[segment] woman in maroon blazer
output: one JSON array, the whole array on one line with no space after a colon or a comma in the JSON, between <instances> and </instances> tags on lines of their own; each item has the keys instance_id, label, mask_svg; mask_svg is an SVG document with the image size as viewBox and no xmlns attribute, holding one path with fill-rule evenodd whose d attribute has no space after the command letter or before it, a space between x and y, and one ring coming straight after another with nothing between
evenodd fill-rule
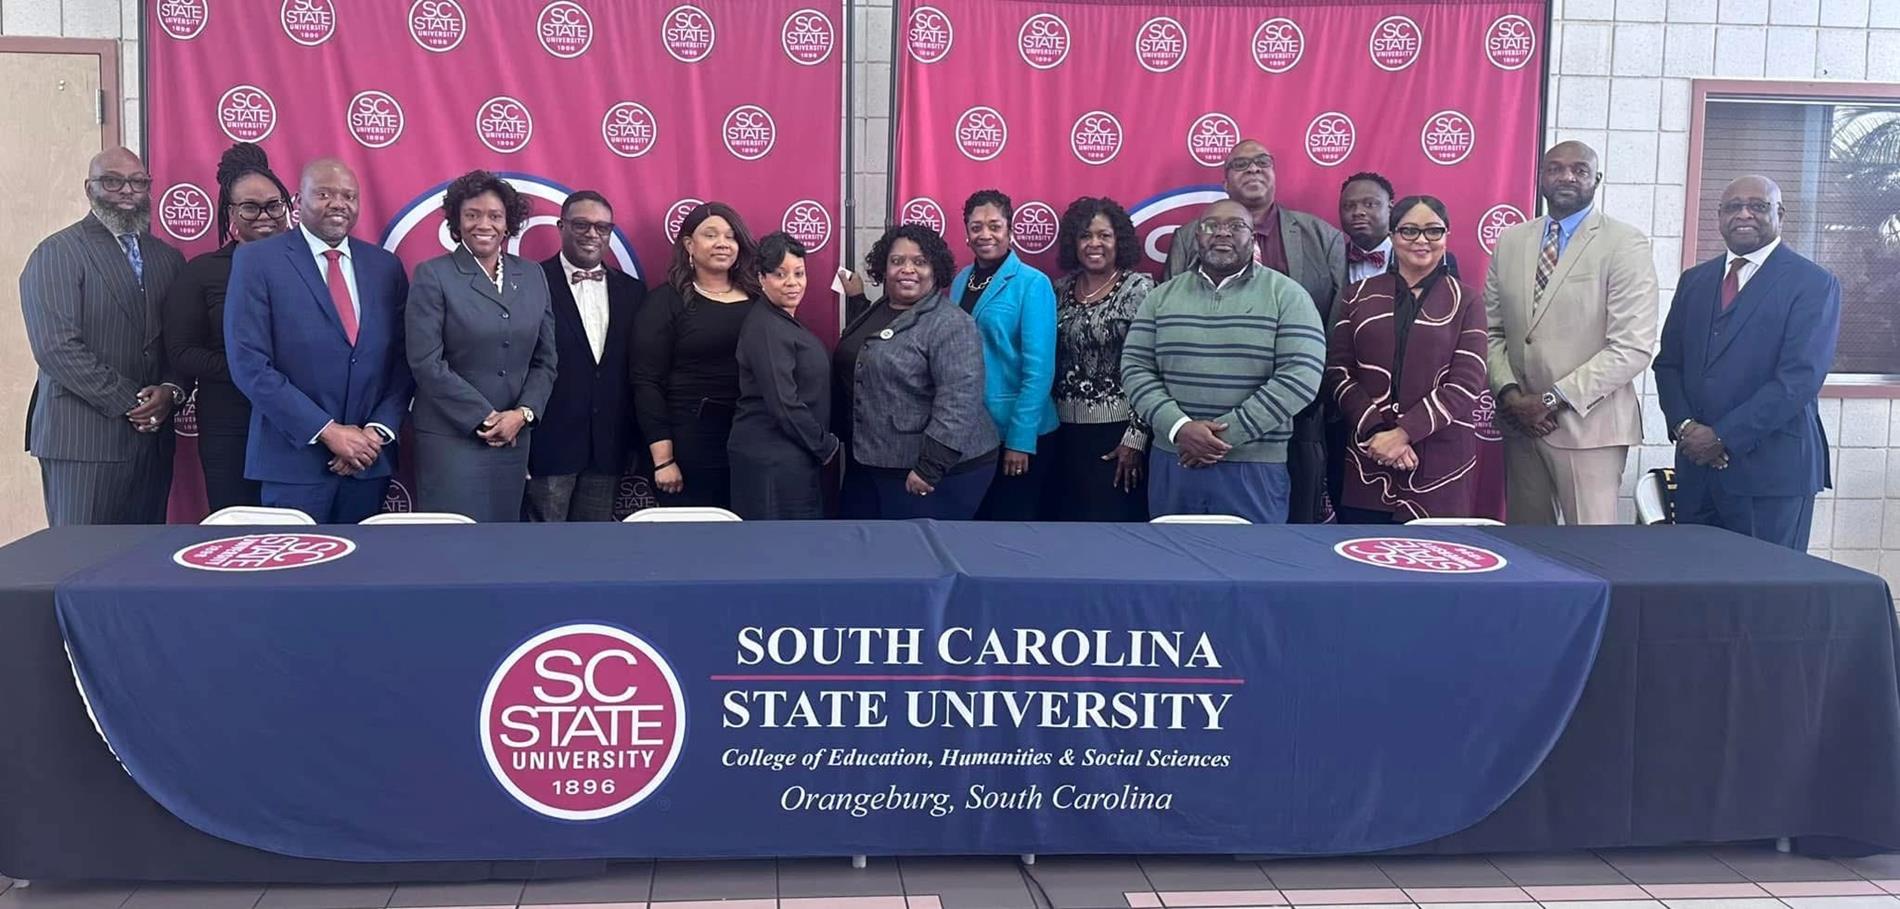
<instances>
[{"instance_id":1,"label":"woman in maroon blazer","mask_svg":"<svg viewBox=\"0 0 1900 909\"><path fill-rule=\"evenodd\" d=\"M1468 517L1474 513L1472 480L1478 452L1472 414L1486 382L1487 321L1482 295L1450 275L1444 267L1449 220L1443 202L1429 195L1404 198L1392 208L1394 267L1348 288L1334 310L1337 317L1331 336L1322 392L1334 399L1353 441L1343 453L1345 473L1339 518L1342 523L1400 523L1424 517Z\"/></svg>"}]
</instances>

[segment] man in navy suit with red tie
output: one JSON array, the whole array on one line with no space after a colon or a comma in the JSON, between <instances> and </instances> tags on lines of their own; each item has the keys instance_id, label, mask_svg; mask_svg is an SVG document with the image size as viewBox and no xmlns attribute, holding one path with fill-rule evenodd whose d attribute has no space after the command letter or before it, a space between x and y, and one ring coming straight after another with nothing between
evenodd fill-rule
<instances>
[{"instance_id":1,"label":"man in navy suit with red tie","mask_svg":"<svg viewBox=\"0 0 1900 909\"><path fill-rule=\"evenodd\" d=\"M245 476L262 482L262 504L300 509L321 523L355 523L379 511L394 461L394 447L414 389L404 345L403 315L408 283L402 264L392 253L350 236L360 210L355 173L337 159L319 159L303 169L299 195L300 228L272 238L241 245L234 256L226 303L225 326L233 382L253 403Z\"/></svg>"},{"instance_id":2,"label":"man in navy suit with red tie","mask_svg":"<svg viewBox=\"0 0 1900 909\"><path fill-rule=\"evenodd\" d=\"M1660 402L1677 448L1677 513L1679 522L1714 525L1805 552L1809 538L1814 495L1830 484L1827 441L1818 414L1818 394L1834 359L1840 320L1840 286L1833 274L1787 247L1779 237L1784 210L1779 186L1764 176L1746 176L1731 182L1722 195L1718 220L1728 251L1683 273L1662 332L1660 350L1654 364Z\"/></svg>"}]
</instances>

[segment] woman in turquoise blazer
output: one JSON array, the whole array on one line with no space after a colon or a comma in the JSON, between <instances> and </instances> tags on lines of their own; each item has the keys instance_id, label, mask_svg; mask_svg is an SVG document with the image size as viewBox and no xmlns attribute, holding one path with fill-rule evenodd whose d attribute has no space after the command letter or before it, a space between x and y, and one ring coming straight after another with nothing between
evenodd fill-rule
<instances>
[{"instance_id":1,"label":"woman in turquoise blazer","mask_svg":"<svg viewBox=\"0 0 1900 909\"><path fill-rule=\"evenodd\" d=\"M963 207L967 241L976 263L959 271L951 286L951 297L975 318L982 339L985 377L985 403L1004 445L995 478L977 515L980 520L1038 520L1042 515L1042 489L1049 466L1036 456L1040 437L1057 429L1058 419L1051 393L1055 369L1056 302L1052 284L1044 274L1023 262L1011 249L1013 206L1008 196L992 188L971 195Z\"/></svg>"}]
</instances>

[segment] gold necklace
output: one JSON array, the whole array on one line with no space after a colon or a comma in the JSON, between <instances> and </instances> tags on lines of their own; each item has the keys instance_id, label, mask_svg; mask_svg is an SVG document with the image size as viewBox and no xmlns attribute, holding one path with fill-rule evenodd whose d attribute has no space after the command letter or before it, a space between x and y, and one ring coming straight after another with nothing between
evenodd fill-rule
<instances>
[{"instance_id":1,"label":"gold necklace","mask_svg":"<svg viewBox=\"0 0 1900 909\"><path fill-rule=\"evenodd\" d=\"M1121 272L1117 270L1110 279L1094 292L1079 296L1079 301L1086 304L1091 304L1099 301L1108 295L1119 282ZM1078 288L1082 280L1078 277Z\"/></svg>"}]
</instances>

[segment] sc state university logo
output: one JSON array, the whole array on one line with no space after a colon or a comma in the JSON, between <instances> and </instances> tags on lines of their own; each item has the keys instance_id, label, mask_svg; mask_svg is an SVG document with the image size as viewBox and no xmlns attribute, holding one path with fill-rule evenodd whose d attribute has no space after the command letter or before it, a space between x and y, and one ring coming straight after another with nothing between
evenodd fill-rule
<instances>
[{"instance_id":1,"label":"sc state university logo","mask_svg":"<svg viewBox=\"0 0 1900 909\"><path fill-rule=\"evenodd\" d=\"M218 123L223 132L235 142L260 142L271 134L276 124L277 111L270 95L258 87L246 84L235 86L225 92L217 106Z\"/></svg>"},{"instance_id":2,"label":"sc state university logo","mask_svg":"<svg viewBox=\"0 0 1900 909\"><path fill-rule=\"evenodd\" d=\"M781 220L781 229L795 238L811 253L816 253L827 245L832 234L832 220L824 205L814 200L798 200L788 207Z\"/></svg>"},{"instance_id":3,"label":"sc state university logo","mask_svg":"<svg viewBox=\"0 0 1900 909\"><path fill-rule=\"evenodd\" d=\"M280 10L280 19L284 31L291 40L303 46L318 46L329 40L335 33L337 18L333 0L284 0Z\"/></svg>"},{"instance_id":4,"label":"sc state university logo","mask_svg":"<svg viewBox=\"0 0 1900 909\"><path fill-rule=\"evenodd\" d=\"M410 8L407 18L407 25L410 35L417 45L430 52L443 53L453 50L461 44L467 33L469 21L466 13L456 0L418 0Z\"/></svg>"},{"instance_id":5,"label":"sc state university logo","mask_svg":"<svg viewBox=\"0 0 1900 909\"><path fill-rule=\"evenodd\" d=\"M1479 220L1477 228L1479 244L1487 254L1494 254L1499 235L1508 227L1525 222L1527 218L1523 211L1513 205L1501 203L1487 210Z\"/></svg>"},{"instance_id":6,"label":"sc state university logo","mask_svg":"<svg viewBox=\"0 0 1900 909\"><path fill-rule=\"evenodd\" d=\"M744 161L754 161L762 158L771 152L776 140L776 124L770 113L757 105L747 104L736 107L728 113L722 125L721 133L725 146L732 155Z\"/></svg>"},{"instance_id":7,"label":"sc state university logo","mask_svg":"<svg viewBox=\"0 0 1900 909\"><path fill-rule=\"evenodd\" d=\"M1330 111L1318 115L1310 122L1305 135L1305 147L1310 160L1323 167L1332 167L1343 163L1352 153L1356 140L1356 129L1351 119L1342 112Z\"/></svg>"},{"instance_id":8,"label":"sc state university logo","mask_svg":"<svg viewBox=\"0 0 1900 909\"><path fill-rule=\"evenodd\" d=\"M947 217L941 205L934 199L927 197L918 197L907 202L898 210L898 223L923 225L941 235L947 227Z\"/></svg>"},{"instance_id":9,"label":"sc state university logo","mask_svg":"<svg viewBox=\"0 0 1900 909\"><path fill-rule=\"evenodd\" d=\"M1159 16L1146 21L1137 32L1135 44L1136 57L1141 66L1150 72L1163 73L1177 68L1186 58L1188 49L1188 35L1183 25L1176 19L1166 16Z\"/></svg>"},{"instance_id":10,"label":"sc state university logo","mask_svg":"<svg viewBox=\"0 0 1900 909\"><path fill-rule=\"evenodd\" d=\"M830 19L822 12L815 9L806 8L794 11L786 19L781 30L781 44L788 58L800 65L813 66L823 63L832 53L836 44L836 30Z\"/></svg>"},{"instance_id":11,"label":"sc state university logo","mask_svg":"<svg viewBox=\"0 0 1900 909\"><path fill-rule=\"evenodd\" d=\"M712 19L704 10L692 5L681 5L668 12L662 21L661 30L662 43L668 54L680 62L695 63L705 60L711 53L716 40L716 28Z\"/></svg>"},{"instance_id":12,"label":"sc state university logo","mask_svg":"<svg viewBox=\"0 0 1900 909\"><path fill-rule=\"evenodd\" d=\"M172 426L174 434L183 438L195 438L199 436L199 430L196 410L197 404L196 400L197 390L195 387L184 404L172 414Z\"/></svg>"},{"instance_id":13,"label":"sc state university logo","mask_svg":"<svg viewBox=\"0 0 1900 909\"><path fill-rule=\"evenodd\" d=\"M192 242L206 235L212 224L213 201L202 188L190 183L178 183L166 189L160 197L158 204L158 219L167 234L182 242Z\"/></svg>"},{"instance_id":14,"label":"sc state university logo","mask_svg":"<svg viewBox=\"0 0 1900 909\"><path fill-rule=\"evenodd\" d=\"M1174 231L1193 221L1208 204L1228 198L1224 189L1217 185L1186 187L1172 190L1132 206L1130 214L1143 255L1156 264L1166 263Z\"/></svg>"},{"instance_id":15,"label":"sc state university logo","mask_svg":"<svg viewBox=\"0 0 1900 909\"><path fill-rule=\"evenodd\" d=\"M1496 552L1477 546L1436 540L1396 537L1369 537L1342 541L1334 547L1336 554L1353 561L1388 569L1431 573L1464 574L1492 572L1507 566L1507 560Z\"/></svg>"},{"instance_id":16,"label":"sc state university logo","mask_svg":"<svg viewBox=\"0 0 1900 909\"><path fill-rule=\"evenodd\" d=\"M681 684L668 662L645 640L623 628L600 624L571 624L547 630L525 641L503 660L487 684L481 707L480 734L485 758L498 783L519 803L538 814L565 820L598 820L621 814L645 800L663 784L677 762L684 740L686 710Z\"/></svg>"},{"instance_id":17,"label":"sc state university logo","mask_svg":"<svg viewBox=\"0 0 1900 909\"><path fill-rule=\"evenodd\" d=\"M405 124L404 113L400 105L391 94L379 90L366 90L353 97L349 103L346 114L347 128L352 137L366 148L379 149L392 145L401 137Z\"/></svg>"},{"instance_id":18,"label":"sc state university logo","mask_svg":"<svg viewBox=\"0 0 1900 909\"><path fill-rule=\"evenodd\" d=\"M407 514L414 511L414 501L413 496L407 486L397 478L392 477L386 489L380 511L384 513Z\"/></svg>"},{"instance_id":19,"label":"sc state university logo","mask_svg":"<svg viewBox=\"0 0 1900 909\"><path fill-rule=\"evenodd\" d=\"M1480 392L1473 411L1472 426L1476 437L1482 441L1501 442L1503 438L1496 425L1496 401L1489 389L1485 388Z\"/></svg>"},{"instance_id":20,"label":"sc state university logo","mask_svg":"<svg viewBox=\"0 0 1900 909\"><path fill-rule=\"evenodd\" d=\"M475 127L481 142L492 151L505 154L519 152L528 145L533 133L532 115L524 103L510 96L497 96L482 103L476 113Z\"/></svg>"},{"instance_id":21,"label":"sc state university logo","mask_svg":"<svg viewBox=\"0 0 1900 909\"><path fill-rule=\"evenodd\" d=\"M1019 207L1011 221L1013 238L1017 248L1025 253L1033 255L1045 252L1053 247L1057 238L1059 222L1058 215L1050 205L1039 201L1030 201Z\"/></svg>"},{"instance_id":22,"label":"sc state university logo","mask_svg":"<svg viewBox=\"0 0 1900 909\"><path fill-rule=\"evenodd\" d=\"M1428 159L1437 164L1449 166L1462 162L1471 152L1475 144L1475 127L1469 117L1457 110L1444 110L1429 116L1420 134L1421 147Z\"/></svg>"},{"instance_id":23,"label":"sc state university logo","mask_svg":"<svg viewBox=\"0 0 1900 909\"><path fill-rule=\"evenodd\" d=\"M1072 151L1079 160L1088 165L1103 165L1113 160L1122 148L1124 137L1122 125L1114 115L1104 110L1094 110L1081 115L1072 126L1070 139Z\"/></svg>"},{"instance_id":24,"label":"sc state university logo","mask_svg":"<svg viewBox=\"0 0 1900 909\"><path fill-rule=\"evenodd\" d=\"M1257 29L1252 39L1251 50L1254 61L1259 68L1270 74L1283 74L1292 70L1304 56L1304 34L1296 22L1284 17L1277 17L1263 22Z\"/></svg>"},{"instance_id":25,"label":"sc state university logo","mask_svg":"<svg viewBox=\"0 0 1900 909\"><path fill-rule=\"evenodd\" d=\"M1534 56L1536 47L1536 31L1530 20L1518 14L1507 14L1495 20L1487 30L1485 37L1485 52L1488 60L1498 69L1512 71L1521 69L1529 63Z\"/></svg>"},{"instance_id":26,"label":"sc state university logo","mask_svg":"<svg viewBox=\"0 0 1900 909\"><path fill-rule=\"evenodd\" d=\"M443 183L410 200L386 226L379 245L413 265L457 248L458 244L449 238L447 223L441 209L448 183ZM556 227L561 204L573 189L532 174L504 172L499 174L529 202L529 215L519 236L509 239L507 251L536 262L554 254L561 246ZM622 233L618 230L609 238L606 258L630 275L639 277L643 274Z\"/></svg>"},{"instance_id":27,"label":"sc state university logo","mask_svg":"<svg viewBox=\"0 0 1900 909\"><path fill-rule=\"evenodd\" d=\"M617 155L628 158L638 158L651 151L657 141L657 121L652 113L644 105L630 101L624 101L616 104L607 111L602 123L602 137L609 149Z\"/></svg>"},{"instance_id":28,"label":"sc state university logo","mask_svg":"<svg viewBox=\"0 0 1900 909\"><path fill-rule=\"evenodd\" d=\"M704 204L704 200L689 197L679 200L669 207L664 220L664 236L670 239L677 239L683 227L684 220L697 207Z\"/></svg>"},{"instance_id":29,"label":"sc state university logo","mask_svg":"<svg viewBox=\"0 0 1900 909\"><path fill-rule=\"evenodd\" d=\"M1002 115L992 107L976 106L966 111L956 122L955 142L960 152L973 161L988 161L997 157L1007 143L1008 133L1007 124Z\"/></svg>"},{"instance_id":30,"label":"sc state university logo","mask_svg":"<svg viewBox=\"0 0 1900 909\"><path fill-rule=\"evenodd\" d=\"M949 52L954 39L953 24L947 15L934 7L921 6L913 10L906 23L905 44L907 52L919 63L930 64L943 60Z\"/></svg>"},{"instance_id":31,"label":"sc state university logo","mask_svg":"<svg viewBox=\"0 0 1900 909\"><path fill-rule=\"evenodd\" d=\"M1212 112L1200 116L1190 127L1187 138L1187 145L1190 156L1197 164L1206 167L1215 167L1223 165L1232 150L1240 141L1240 128L1232 117L1224 113Z\"/></svg>"},{"instance_id":32,"label":"sc state university logo","mask_svg":"<svg viewBox=\"0 0 1900 909\"><path fill-rule=\"evenodd\" d=\"M1067 57L1072 43L1071 34L1066 22L1057 15L1049 13L1038 13L1028 18L1019 30L1018 39L1019 54L1027 65L1040 70L1049 70L1058 67Z\"/></svg>"},{"instance_id":33,"label":"sc state university logo","mask_svg":"<svg viewBox=\"0 0 1900 909\"><path fill-rule=\"evenodd\" d=\"M160 28L170 37L180 40L193 40L202 32L209 18L209 0L159 0L155 9L155 15Z\"/></svg>"},{"instance_id":34,"label":"sc state university logo","mask_svg":"<svg viewBox=\"0 0 1900 909\"><path fill-rule=\"evenodd\" d=\"M320 534L284 532L225 537L188 546L174 553L173 561L180 566L199 570L223 572L248 572L280 570L307 567L343 558L354 551L356 544L345 538Z\"/></svg>"},{"instance_id":35,"label":"sc state university logo","mask_svg":"<svg viewBox=\"0 0 1900 909\"><path fill-rule=\"evenodd\" d=\"M1373 63L1384 71L1393 72L1404 70L1417 62L1422 51L1423 33L1417 23L1407 16L1395 15L1381 20L1374 28L1369 41L1369 50Z\"/></svg>"},{"instance_id":36,"label":"sc state university logo","mask_svg":"<svg viewBox=\"0 0 1900 909\"><path fill-rule=\"evenodd\" d=\"M594 29L591 18L584 8L570 0L556 0L542 9L536 22L536 33L542 47L552 56L562 59L572 59L582 56L591 45Z\"/></svg>"}]
</instances>

